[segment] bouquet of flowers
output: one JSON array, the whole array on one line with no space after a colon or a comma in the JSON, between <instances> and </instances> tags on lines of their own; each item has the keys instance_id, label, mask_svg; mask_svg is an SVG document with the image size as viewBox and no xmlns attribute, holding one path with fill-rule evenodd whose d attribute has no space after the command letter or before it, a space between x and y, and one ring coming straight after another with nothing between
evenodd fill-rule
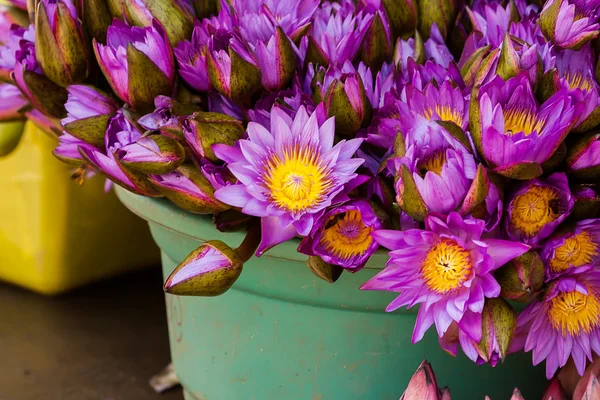
<instances>
[{"instance_id":1,"label":"bouquet of flowers","mask_svg":"<svg viewBox=\"0 0 600 400\"><path fill-rule=\"evenodd\" d=\"M371 279L366 278L362 289L398 292L387 311L419 305L412 341L417 343L434 324L442 347L453 355L461 348L474 362L494 365L513 351L532 351L534 365L545 360L548 378L571 358L581 375L594 354L600 354L600 197L595 187L600 171L600 73L599 55L600 0L507 0L338 0L221 0L12 0L0 13L0 120L27 117L58 137L55 156L75 166L78 180L99 172L111 182L143 196L164 197L188 212L211 215L219 231L248 230L247 238L236 250L219 241L208 241L188 256L167 279L164 290L172 294L206 296L223 294L241 274L244 262L283 242L300 238L298 251L307 255L311 271L332 283L343 273L358 273L380 246L390 250L388 266ZM514 302L526 304L518 314Z\"/></svg>"}]
</instances>

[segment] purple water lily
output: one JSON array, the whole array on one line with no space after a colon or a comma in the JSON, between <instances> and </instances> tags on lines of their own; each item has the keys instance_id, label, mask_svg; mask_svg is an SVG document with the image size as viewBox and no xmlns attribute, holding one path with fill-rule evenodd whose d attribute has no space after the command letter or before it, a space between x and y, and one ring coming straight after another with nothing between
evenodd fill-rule
<instances>
[{"instance_id":1,"label":"purple water lily","mask_svg":"<svg viewBox=\"0 0 600 400\"><path fill-rule=\"evenodd\" d=\"M513 352L523 349L527 352L532 351L534 366L546 360L546 375L548 379L552 378L557 369L565 365L571 356L579 374L583 375L587 361L592 359L592 351L600 355L600 271L587 271L586 273L569 275L560 278L550 283L543 297L529 305L519 316L517 335L513 344Z\"/></svg>"},{"instance_id":2,"label":"purple water lily","mask_svg":"<svg viewBox=\"0 0 600 400\"><path fill-rule=\"evenodd\" d=\"M540 106L535 99L527 74L522 74L505 82L499 76L481 88L479 100L479 117L481 121L481 137L475 140L476 145L490 166L499 174L516 179L532 179L542 174L541 165L553 155L578 118L575 108L575 99L566 91L559 91Z\"/></svg>"},{"instance_id":3,"label":"purple water lily","mask_svg":"<svg viewBox=\"0 0 600 400\"><path fill-rule=\"evenodd\" d=\"M561 232L554 235L547 240L540 254L547 268L548 275L553 278L559 275L575 271L582 271L582 269L590 269L596 266L600 260L600 219L589 219L578 222L566 232Z\"/></svg>"},{"instance_id":4,"label":"purple water lily","mask_svg":"<svg viewBox=\"0 0 600 400\"><path fill-rule=\"evenodd\" d=\"M423 43L423 49L425 52L425 60L430 60L446 68L454 61L454 57L448 48L439 30L438 26L434 23L431 28L430 37ZM408 63L409 58L415 59L415 38L410 38L406 40L399 39L395 46L394 59L395 64L406 67Z\"/></svg>"},{"instance_id":5,"label":"purple water lily","mask_svg":"<svg viewBox=\"0 0 600 400\"><path fill-rule=\"evenodd\" d=\"M546 37L551 40L558 46L563 48L578 49L584 44L597 37L600 33L600 14L598 11L600 7L600 1L596 0L547 0L540 14L540 25Z\"/></svg>"},{"instance_id":6,"label":"purple water lily","mask_svg":"<svg viewBox=\"0 0 600 400\"><path fill-rule=\"evenodd\" d=\"M534 246L552 234L557 227L561 223L569 216L575 202L571 195L566 174L562 173L556 173L543 180L537 179L523 183L515 187L513 193L507 200L505 226L507 235L514 240L519 240Z\"/></svg>"},{"instance_id":7,"label":"purple water lily","mask_svg":"<svg viewBox=\"0 0 600 400\"><path fill-rule=\"evenodd\" d=\"M108 28L106 45L94 41L94 49L99 65L114 91L122 100L136 108L151 108L155 97L159 95L171 95L174 83L175 75L174 59L169 41L162 27L156 22L151 26L142 28L129 26L119 20L114 20L113 24ZM129 77L139 77L143 76L142 81L131 82ZM147 84L152 81L152 85Z\"/></svg>"},{"instance_id":8,"label":"purple water lily","mask_svg":"<svg viewBox=\"0 0 600 400\"><path fill-rule=\"evenodd\" d=\"M496 239L482 238L485 225L484 221L473 219L463 220L458 213L451 213L447 218L441 219L432 214L428 216L425 222L426 230L389 231L381 230L373 233L375 240L385 247L391 250L390 257L385 269L362 286L362 290L384 290L400 293L398 297L388 305L385 311L393 311L403 306L411 307L421 302L412 339L413 343L418 342L434 323L439 337L443 336L453 321L475 342L479 342L482 336L481 319L485 298L494 298L500 296L500 286L493 277L493 271L512 259L526 252L530 247L520 243Z\"/></svg>"},{"instance_id":9,"label":"purple water lily","mask_svg":"<svg viewBox=\"0 0 600 400\"><path fill-rule=\"evenodd\" d=\"M262 125L250 122L247 129L248 139L238 141L237 147L214 145L213 150L217 156L226 162L233 175L239 180L238 184L220 188L214 196L223 202L242 209L245 214L260 217L262 222L262 241L257 251L258 256L273 246L298 235L307 236L327 207L336 203L336 196L342 192L345 184L357 176L354 172L364 160L351 158L361 144L361 139L342 141L334 146L334 119L326 119L325 110L321 104L310 116L302 106L293 119L275 105L271 111L271 131L265 129Z\"/></svg>"},{"instance_id":10,"label":"purple water lily","mask_svg":"<svg viewBox=\"0 0 600 400\"><path fill-rule=\"evenodd\" d=\"M303 240L298 249L299 252L312 256L318 256L326 262L354 271L361 269L366 263L371 255L378 249L379 245L372 237L373 232L382 228L383 224L374 212L369 202L362 200L356 200L333 208L323 215L319 221L315 224L310 234Z\"/></svg>"}]
</instances>

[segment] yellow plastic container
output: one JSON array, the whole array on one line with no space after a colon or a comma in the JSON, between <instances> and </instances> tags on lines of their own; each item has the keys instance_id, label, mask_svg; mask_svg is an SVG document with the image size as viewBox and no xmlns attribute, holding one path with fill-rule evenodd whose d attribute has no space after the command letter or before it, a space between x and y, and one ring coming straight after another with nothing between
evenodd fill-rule
<instances>
[{"instance_id":1,"label":"yellow plastic container","mask_svg":"<svg viewBox=\"0 0 600 400\"><path fill-rule=\"evenodd\" d=\"M70 179L73 168L57 160L52 154L56 141L28 121L19 146L6 157L0 159L0 279L45 294L57 294L93 281L150 265L160 265L158 250L152 240L147 224L126 209L112 192L104 193L104 179L97 177L87 180L81 186ZM10 126L0 126L0 134Z\"/></svg>"}]
</instances>

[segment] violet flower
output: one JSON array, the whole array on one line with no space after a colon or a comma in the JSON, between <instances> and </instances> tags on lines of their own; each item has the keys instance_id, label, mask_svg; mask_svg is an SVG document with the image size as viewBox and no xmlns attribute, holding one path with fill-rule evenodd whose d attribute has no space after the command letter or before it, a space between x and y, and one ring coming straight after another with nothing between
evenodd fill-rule
<instances>
[{"instance_id":1,"label":"violet flower","mask_svg":"<svg viewBox=\"0 0 600 400\"><path fill-rule=\"evenodd\" d=\"M540 26L545 36L555 44L560 47L578 50L586 43L598 37L600 30L600 14L598 10L600 6L600 1L596 0L547 0L541 12L539 19Z\"/></svg>"},{"instance_id":2,"label":"violet flower","mask_svg":"<svg viewBox=\"0 0 600 400\"><path fill-rule=\"evenodd\" d=\"M543 180L537 179L525 182L515 187L513 193L507 200L505 225L506 233L511 239L522 241L530 245L534 246L552 234L559 224L563 222L569 215L574 205L574 200L571 195L566 174L562 173L556 173Z\"/></svg>"},{"instance_id":3,"label":"violet flower","mask_svg":"<svg viewBox=\"0 0 600 400\"><path fill-rule=\"evenodd\" d=\"M119 20L114 20L107 33L107 43L104 45L94 41L94 50L101 69L116 94L124 101L136 109L143 111L152 109L155 97L159 95L170 96L173 89L175 74L174 59L168 39L162 27L156 22L151 26L143 28L129 26Z\"/></svg>"},{"instance_id":4,"label":"violet flower","mask_svg":"<svg viewBox=\"0 0 600 400\"><path fill-rule=\"evenodd\" d=\"M434 323L439 337L443 336L453 321L476 343L482 339L482 314L485 298L494 298L500 296L500 286L493 277L492 272L512 259L526 252L530 247L520 243L496 239L483 238L484 221L473 219L463 220L458 213L451 213L447 218L441 219L432 214L428 216L425 222L426 230L417 229L402 231L381 230L373 233L375 240L385 247L391 250L386 268L362 286L362 290L382 290L400 293L387 307L385 311L393 311L403 306L411 307L421 302L412 338L413 343L417 343Z\"/></svg>"},{"instance_id":5,"label":"violet flower","mask_svg":"<svg viewBox=\"0 0 600 400\"><path fill-rule=\"evenodd\" d=\"M248 139L238 141L237 147L214 145L213 150L216 155L227 163L232 174L239 180L238 184L224 187L216 191L215 197L223 202L242 209L243 213L261 218L262 228L262 241L257 251L258 256L270 248L297 235L307 236L327 207L336 203L336 196L343 193L344 185L356 176L354 172L363 161L352 157L361 143L361 139L342 141L334 146L334 119L326 119L324 107L320 106L309 116L304 107L300 108L293 120L276 106L271 111L271 131L254 122L248 124L247 133Z\"/></svg>"},{"instance_id":6,"label":"violet flower","mask_svg":"<svg viewBox=\"0 0 600 400\"><path fill-rule=\"evenodd\" d=\"M533 365L537 365L546 359L546 377L550 380L558 368L563 367L571 356L579 374L583 375L587 361L592 359L592 351L600 355L600 296L600 271L588 271L582 274L573 274L562 277L550 283L543 297L529 305L519 316L517 334L512 350L517 351L523 349L527 352L532 351Z\"/></svg>"},{"instance_id":7,"label":"violet flower","mask_svg":"<svg viewBox=\"0 0 600 400\"><path fill-rule=\"evenodd\" d=\"M371 236L374 231L382 228L383 224L374 212L369 202L362 200L356 200L333 208L327 212L313 228L310 234L303 240L298 249L299 252L312 256L318 256L327 263L337 265L354 272L361 269L366 263L372 254L378 249L379 245Z\"/></svg>"},{"instance_id":8,"label":"violet flower","mask_svg":"<svg viewBox=\"0 0 600 400\"><path fill-rule=\"evenodd\" d=\"M5 83L0 83L0 122L9 121L23 118L22 110L28 105L28 101L22 95L21 91L14 85Z\"/></svg>"}]
</instances>

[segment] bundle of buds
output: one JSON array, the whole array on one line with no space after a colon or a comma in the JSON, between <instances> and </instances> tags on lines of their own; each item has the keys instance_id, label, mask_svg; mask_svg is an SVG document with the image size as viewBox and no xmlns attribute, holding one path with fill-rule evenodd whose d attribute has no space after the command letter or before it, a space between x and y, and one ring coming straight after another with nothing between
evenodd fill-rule
<instances>
[{"instance_id":1,"label":"bundle of buds","mask_svg":"<svg viewBox=\"0 0 600 400\"><path fill-rule=\"evenodd\" d=\"M600 176L600 0L472 0L467 3L457 0L221 0L12 0L12 6L0 8L0 121L27 117L58 137L55 156L83 171L92 171L141 196L164 197L188 212L210 215L220 231L247 230L247 239L236 250L221 241L207 242L191 254L164 283L166 292L181 295L213 296L227 291L241 274L244 262L283 242L295 240L314 274L332 283L344 272L359 272L381 245L390 250L388 265L361 288L400 293L386 311L420 305L412 340L417 343L434 324L442 347L453 355L461 348L474 362L495 365L513 351L532 351L534 365L545 360L549 379L571 358L580 374L600 348L600 198L596 185ZM517 313L514 302L526 303Z\"/></svg>"}]
</instances>

